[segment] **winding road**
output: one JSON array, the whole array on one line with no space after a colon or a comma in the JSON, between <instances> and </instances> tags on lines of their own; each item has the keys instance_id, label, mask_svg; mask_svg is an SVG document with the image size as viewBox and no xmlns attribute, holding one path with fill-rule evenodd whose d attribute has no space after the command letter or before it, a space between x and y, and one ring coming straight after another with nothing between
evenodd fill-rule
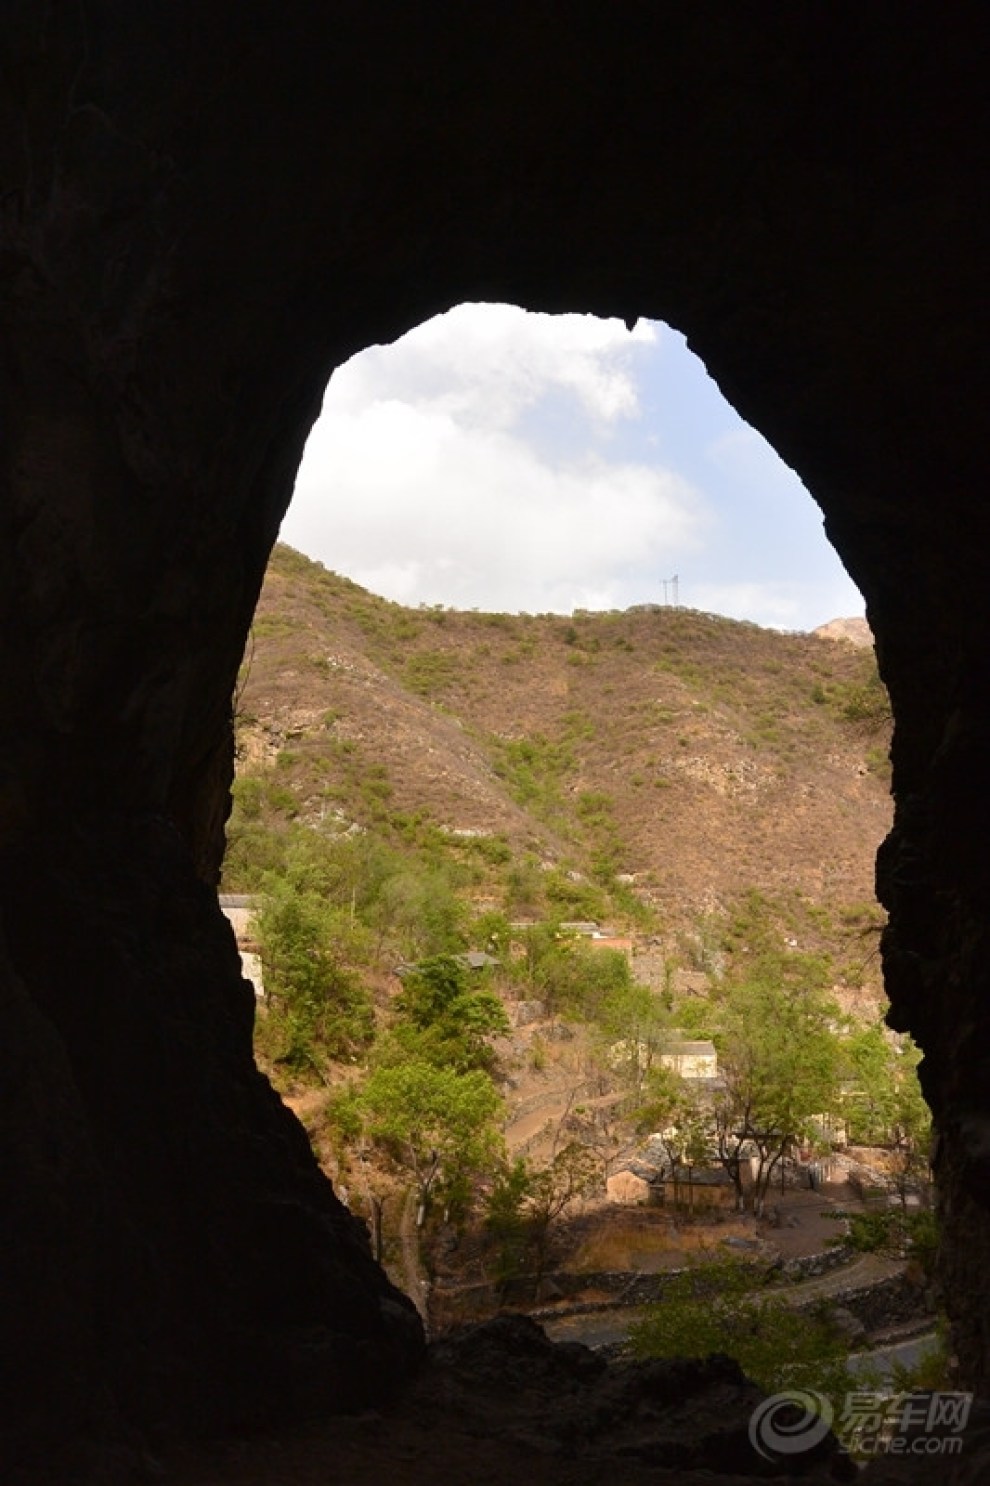
<instances>
[{"instance_id":1,"label":"winding road","mask_svg":"<svg viewBox=\"0 0 990 1486\"><path fill-rule=\"evenodd\" d=\"M768 1287L767 1293L778 1296L787 1303L795 1306L848 1291L866 1289L900 1272L904 1267L903 1261L887 1259L875 1254L863 1254L853 1262L823 1275L793 1284ZM540 1317L540 1323L552 1341L579 1341L595 1349L624 1342L631 1326L644 1317L650 1307L611 1307L599 1311L555 1317Z\"/></svg>"},{"instance_id":2,"label":"winding road","mask_svg":"<svg viewBox=\"0 0 990 1486\"><path fill-rule=\"evenodd\" d=\"M418 1195L415 1187L410 1187L402 1207L399 1230L402 1276L397 1281L400 1287L413 1302L428 1330L428 1295L429 1285L421 1260L419 1240L416 1224L418 1205Z\"/></svg>"}]
</instances>

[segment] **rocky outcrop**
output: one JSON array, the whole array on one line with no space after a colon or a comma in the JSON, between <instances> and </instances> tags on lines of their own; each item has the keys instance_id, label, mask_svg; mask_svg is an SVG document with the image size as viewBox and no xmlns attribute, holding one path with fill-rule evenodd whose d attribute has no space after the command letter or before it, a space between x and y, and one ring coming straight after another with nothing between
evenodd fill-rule
<instances>
[{"instance_id":1,"label":"rocky outcrop","mask_svg":"<svg viewBox=\"0 0 990 1486\"><path fill-rule=\"evenodd\" d=\"M507 1315L477 1326L462 1328L431 1347L428 1364L405 1404L405 1410L435 1421L438 1430L451 1420L477 1434L521 1445L534 1454L609 1463L613 1470L641 1465L685 1473L677 1479L742 1480L765 1478L850 1480L856 1472L831 1435L792 1459L762 1457L750 1441L750 1421L762 1397L729 1358L606 1364L582 1344L550 1344L537 1324L525 1317Z\"/></svg>"},{"instance_id":2,"label":"rocky outcrop","mask_svg":"<svg viewBox=\"0 0 990 1486\"><path fill-rule=\"evenodd\" d=\"M21 0L4 19L0 124L0 696L0 917L3 933L5 1263L0 1345L28 1364L1 1404L15 1440L112 1416L141 1425L230 1420L259 1399L351 1400L399 1375L416 1345L408 1317L250 1060L250 998L214 901L231 767L230 692L263 571L328 374L347 356L465 298L510 299L532 308L666 318L686 332L729 398L800 473L825 511L827 529L864 593L895 715L895 823L877 877L891 916L884 953L895 1022L917 1034L940 1131L937 1169L946 1236L943 1268L963 1376L982 1386L990 1370L990 1093L984 1073L990 999L987 746L990 741L988 526L983 480L983 148L982 8L784 7L629 5L568 13L542 3L373 7L301 0L282 16L242 0L145 0L137 9L99 0Z\"/></svg>"},{"instance_id":3,"label":"rocky outcrop","mask_svg":"<svg viewBox=\"0 0 990 1486\"><path fill-rule=\"evenodd\" d=\"M832 620L816 628L812 633L819 637L845 642L859 648L869 648L873 646L873 636L866 620L861 617L851 617Z\"/></svg>"}]
</instances>

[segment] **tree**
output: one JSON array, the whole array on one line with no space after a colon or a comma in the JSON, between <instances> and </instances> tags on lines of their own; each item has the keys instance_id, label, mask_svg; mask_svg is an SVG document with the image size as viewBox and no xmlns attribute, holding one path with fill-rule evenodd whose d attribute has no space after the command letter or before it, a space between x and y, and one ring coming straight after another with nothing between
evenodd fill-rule
<instances>
[{"instance_id":1,"label":"tree","mask_svg":"<svg viewBox=\"0 0 990 1486\"><path fill-rule=\"evenodd\" d=\"M616 978L600 992L589 1008L605 1046L609 1066L629 1087L634 1097L638 1096L662 1052L671 1040L671 1013L662 998L645 986L634 983L630 976L625 979Z\"/></svg>"},{"instance_id":2,"label":"tree","mask_svg":"<svg viewBox=\"0 0 990 1486\"><path fill-rule=\"evenodd\" d=\"M529 1212L535 1257L535 1279L538 1287L545 1270L551 1236L555 1226L573 1204L593 1191L598 1184L597 1163L593 1152L581 1143L571 1142L554 1153L547 1165L532 1172L526 1202Z\"/></svg>"},{"instance_id":3,"label":"tree","mask_svg":"<svg viewBox=\"0 0 990 1486\"><path fill-rule=\"evenodd\" d=\"M476 916L471 926L470 935L471 943L497 958L506 960L511 953L512 941L512 930L508 918L504 913L491 910L486 910Z\"/></svg>"},{"instance_id":4,"label":"tree","mask_svg":"<svg viewBox=\"0 0 990 1486\"><path fill-rule=\"evenodd\" d=\"M932 1135L932 1117L922 1093L917 1071L921 1058L920 1051L909 1038L905 1038L899 1049L894 1075L893 1119L891 1125L892 1144L895 1155L894 1181L903 1208L907 1207L907 1196L912 1187L926 1188L930 1170L930 1151Z\"/></svg>"},{"instance_id":5,"label":"tree","mask_svg":"<svg viewBox=\"0 0 990 1486\"><path fill-rule=\"evenodd\" d=\"M737 1259L707 1260L671 1277L660 1303L629 1331L634 1354L639 1357L705 1358L713 1353L725 1353L737 1361L747 1377L769 1394L797 1388L818 1390L837 1403L852 1389L868 1387L871 1379L850 1369L848 1333L832 1323L825 1310L810 1314L788 1305L782 1298L761 1293L759 1275Z\"/></svg>"},{"instance_id":6,"label":"tree","mask_svg":"<svg viewBox=\"0 0 990 1486\"><path fill-rule=\"evenodd\" d=\"M535 1167L521 1156L510 1165L504 1163L496 1176L488 1206L487 1226L499 1244L499 1269L501 1279L510 1278L528 1265L537 1290L544 1275L554 1231L569 1209L599 1186L597 1162L593 1152L580 1142L572 1141L555 1152L545 1166Z\"/></svg>"},{"instance_id":7,"label":"tree","mask_svg":"<svg viewBox=\"0 0 990 1486\"><path fill-rule=\"evenodd\" d=\"M712 1113L716 1152L720 1163L732 1182L735 1194L736 1211L741 1212L745 1206L745 1189L743 1181L743 1155L749 1139L748 1109L739 1107L732 1092L727 1087L722 1094L714 1099Z\"/></svg>"},{"instance_id":8,"label":"tree","mask_svg":"<svg viewBox=\"0 0 990 1486\"><path fill-rule=\"evenodd\" d=\"M404 952L412 957L456 954L466 947L467 909L454 890L449 872L441 868L428 867L420 870L405 869L394 874L383 884L376 907L376 918L381 934L395 934Z\"/></svg>"},{"instance_id":9,"label":"tree","mask_svg":"<svg viewBox=\"0 0 990 1486\"><path fill-rule=\"evenodd\" d=\"M635 1153L640 1143L630 1130L627 1101L621 1092L615 1092L569 1107L562 1122L583 1145L594 1152L601 1165L601 1182L606 1183L615 1165ZM576 1089L571 1095L571 1103L576 1095Z\"/></svg>"},{"instance_id":10,"label":"tree","mask_svg":"<svg viewBox=\"0 0 990 1486\"><path fill-rule=\"evenodd\" d=\"M858 1144L888 1144L894 1119L894 1049L892 1036L880 1025L855 1027L843 1040L841 1049L844 1073L848 1085L843 1102L843 1110L850 1138Z\"/></svg>"},{"instance_id":11,"label":"tree","mask_svg":"<svg viewBox=\"0 0 990 1486\"><path fill-rule=\"evenodd\" d=\"M418 1188L419 1222L423 1222L435 1186L451 1191L481 1171L494 1167L503 1146L495 1122L502 1103L488 1075L477 1069L464 1073L420 1061L374 1068L357 1099L369 1136L389 1151L398 1164L412 1175Z\"/></svg>"},{"instance_id":12,"label":"tree","mask_svg":"<svg viewBox=\"0 0 990 1486\"><path fill-rule=\"evenodd\" d=\"M489 1068L494 1060L489 1037L509 1034L511 1027L499 997L485 986L474 988L469 981L470 972L453 956L440 955L423 961L407 974L395 1004L398 1020L395 1036L398 1044L439 1065L448 1065L463 1072L473 1068Z\"/></svg>"},{"instance_id":13,"label":"tree","mask_svg":"<svg viewBox=\"0 0 990 1486\"><path fill-rule=\"evenodd\" d=\"M860 1142L888 1147L892 1154L892 1175L903 1207L909 1191L913 1186L926 1186L932 1125L930 1111L924 1100L918 1076L921 1053L910 1037L892 1035L880 1026L858 1027L843 1041L842 1052L849 1085L844 1102L844 1110L851 1137Z\"/></svg>"},{"instance_id":14,"label":"tree","mask_svg":"<svg viewBox=\"0 0 990 1486\"><path fill-rule=\"evenodd\" d=\"M524 941L526 974L532 991L543 1000L551 1012L583 1020L595 1020L601 1007L611 994L631 984L631 971L625 955L615 949L594 949L581 940L563 934L556 924L536 925L527 931Z\"/></svg>"},{"instance_id":15,"label":"tree","mask_svg":"<svg viewBox=\"0 0 990 1486\"><path fill-rule=\"evenodd\" d=\"M255 922L263 962L266 993L272 1008L269 1032L274 1059L298 1069L309 1065L323 1076L323 1059L348 1056L367 1044L374 1033L372 998L343 958L350 932L346 919L313 892L297 890L288 879L269 877Z\"/></svg>"},{"instance_id":16,"label":"tree","mask_svg":"<svg viewBox=\"0 0 990 1486\"><path fill-rule=\"evenodd\" d=\"M488 1200L485 1225L496 1246L496 1278L500 1285L522 1273L525 1267L529 1238L529 1226L525 1206L530 1189L530 1168L524 1157L518 1157L512 1162L502 1162L497 1168Z\"/></svg>"},{"instance_id":17,"label":"tree","mask_svg":"<svg viewBox=\"0 0 990 1486\"><path fill-rule=\"evenodd\" d=\"M815 1118L831 1113L837 1105L839 1063L837 1038L832 1026L833 1009L814 985L779 985L761 977L729 985L720 1008L718 1038L723 1093L715 1100L714 1112L720 1159L742 1198L741 1157L746 1142L754 1143L759 1157L752 1193L753 1211L762 1213L773 1174L792 1144L813 1134Z\"/></svg>"},{"instance_id":18,"label":"tree","mask_svg":"<svg viewBox=\"0 0 990 1486\"><path fill-rule=\"evenodd\" d=\"M679 1188L682 1172L686 1175L688 1190L688 1205L691 1206L691 1177L694 1169L706 1163L711 1142L711 1117L698 1095L684 1078L668 1067L660 1065L651 1069L645 1080L641 1098L632 1110L638 1129L643 1132L648 1131L659 1139L670 1168L675 1204L679 1201Z\"/></svg>"}]
</instances>

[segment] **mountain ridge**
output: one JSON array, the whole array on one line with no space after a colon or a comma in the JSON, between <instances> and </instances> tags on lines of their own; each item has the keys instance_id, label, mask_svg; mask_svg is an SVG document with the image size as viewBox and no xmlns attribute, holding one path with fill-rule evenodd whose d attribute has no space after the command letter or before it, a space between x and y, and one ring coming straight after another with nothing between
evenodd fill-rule
<instances>
[{"instance_id":1,"label":"mountain ridge","mask_svg":"<svg viewBox=\"0 0 990 1486\"><path fill-rule=\"evenodd\" d=\"M872 903L873 857L892 817L886 773L889 716L871 652L819 635L786 634L694 611L644 606L620 612L530 616L404 607L373 595L281 545L273 553L244 667L237 708L238 776L264 780L268 812L329 829L432 832L476 864L499 855L535 876L573 882L573 917L580 917L580 883L621 884L667 923L692 923L707 914L725 913L745 890L801 898L808 907ZM236 851L226 877L228 887L251 885L237 879Z\"/></svg>"},{"instance_id":2,"label":"mountain ridge","mask_svg":"<svg viewBox=\"0 0 990 1486\"><path fill-rule=\"evenodd\" d=\"M874 643L872 632L864 616L836 617L810 631L816 637L846 642L861 648L872 648Z\"/></svg>"}]
</instances>

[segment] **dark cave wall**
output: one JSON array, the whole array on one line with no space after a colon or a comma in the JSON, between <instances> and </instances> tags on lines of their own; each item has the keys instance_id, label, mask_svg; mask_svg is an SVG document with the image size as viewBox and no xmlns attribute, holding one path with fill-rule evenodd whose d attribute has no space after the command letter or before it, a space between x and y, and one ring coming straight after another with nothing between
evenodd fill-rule
<instances>
[{"instance_id":1,"label":"dark cave wall","mask_svg":"<svg viewBox=\"0 0 990 1486\"><path fill-rule=\"evenodd\" d=\"M3 863L4 938L0 975L5 1034L0 1055L0 1115L4 1136L2 1344L11 1379L0 1403L1 1443L15 1459L38 1438L49 1445L67 1434L114 1434L137 1422L147 1429L253 1427L293 1414L361 1406L390 1394L422 1348L418 1316L373 1264L365 1230L339 1203L317 1165L304 1132L251 1063L254 996L210 889L196 880L182 838L162 817L111 816L105 813L64 823L55 837L40 835Z\"/></svg>"},{"instance_id":2,"label":"dark cave wall","mask_svg":"<svg viewBox=\"0 0 990 1486\"><path fill-rule=\"evenodd\" d=\"M0 908L4 956L7 1223L18 1305L0 1310L5 1349L36 1349L12 1423L99 1416L227 1422L258 1400L252 1362L263 1358L270 1408L375 1395L416 1353L415 1328L308 1154L304 1138L250 1063L250 1003L213 898L231 767L230 693L264 568L329 371L356 350L464 299L508 299L533 308L665 318L686 332L731 400L803 475L865 596L895 708L896 827L880 858L879 887L892 916L884 947L894 1018L926 1047L926 1086L942 1127L938 1177L947 1227L945 1266L964 1376L982 1383L990 1366L987 1201L990 1117L984 1085L986 942L987 516L982 497L981 79L979 8L832 7L632 6L577 17L549 4L417 7L296 1L279 15L246 0L147 0L137 11L98 0L56 8L23 0L5 28L0 97L0 397L4 434L0 451ZM41 1363L54 1333L66 1336L66 1387L46 1390Z\"/></svg>"}]
</instances>

